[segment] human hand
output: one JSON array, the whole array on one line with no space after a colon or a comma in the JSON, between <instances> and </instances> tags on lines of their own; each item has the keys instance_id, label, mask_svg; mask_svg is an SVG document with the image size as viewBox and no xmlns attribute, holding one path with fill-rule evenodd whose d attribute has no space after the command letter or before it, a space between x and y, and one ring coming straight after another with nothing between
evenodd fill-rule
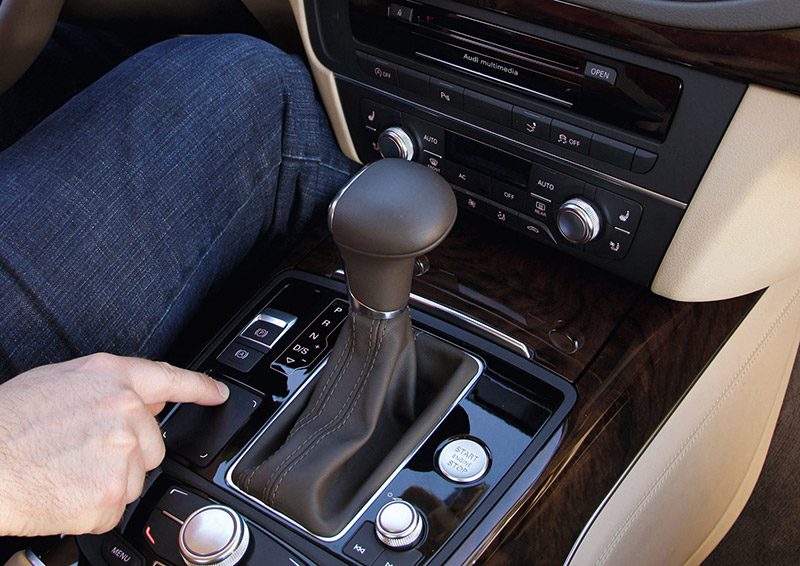
<instances>
[{"instance_id":1,"label":"human hand","mask_svg":"<svg viewBox=\"0 0 800 566\"><path fill-rule=\"evenodd\" d=\"M209 405L223 404L229 394L227 387L206 376L159 362L101 354L96 354L66 362L36 368L0 385L0 535L26 536L59 534L102 533L118 524L125 506L140 496L146 472L158 466L164 458L165 448L159 427L153 416L162 410L166 402L187 402Z\"/></svg>"}]
</instances>

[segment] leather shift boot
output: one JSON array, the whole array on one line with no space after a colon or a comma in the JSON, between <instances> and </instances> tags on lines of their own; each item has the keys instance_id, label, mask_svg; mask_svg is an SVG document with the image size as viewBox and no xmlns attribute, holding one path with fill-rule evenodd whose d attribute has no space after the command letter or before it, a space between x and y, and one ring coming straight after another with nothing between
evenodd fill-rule
<instances>
[{"instance_id":1,"label":"leather shift boot","mask_svg":"<svg viewBox=\"0 0 800 566\"><path fill-rule=\"evenodd\" d=\"M275 509L289 516L313 532L329 534L329 517L342 509L390 448L398 441L415 417L414 398L416 387L416 368L414 342L408 310L401 315L389 320L372 319L352 312L303 412L297 420L284 444L262 464L243 473L237 484Z\"/></svg>"},{"instance_id":2,"label":"leather shift boot","mask_svg":"<svg viewBox=\"0 0 800 566\"><path fill-rule=\"evenodd\" d=\"M479 370L479 363L459 349L425 333L413 336L407 309L401 316L388 320L375 320L352 312L310 394L293 401L242 459L233 474L234 484L318 536L329 537L338 534L422 440L430 433Z\"/></svg>"}]
</instances>

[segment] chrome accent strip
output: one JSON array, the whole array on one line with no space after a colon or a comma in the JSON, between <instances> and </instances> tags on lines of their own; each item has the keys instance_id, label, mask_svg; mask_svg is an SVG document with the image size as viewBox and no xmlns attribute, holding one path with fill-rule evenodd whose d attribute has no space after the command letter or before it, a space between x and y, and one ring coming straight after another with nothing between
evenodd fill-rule
<instances>
[{"instance_id":1,"label":"chrome accent strip","mask_svg":"<svg viewBox=\"0 0 800 566\"><path fill-rule=\"evenodd\" d=\"M410 301L442 312L459 319L468 324L476 327L480 330L505 343L509 349L518 353L527 359L533 359L534 355L530 348L522 342L485 323L478 320L462 312L425 298L412 292L410 295ZM345 277L344 270L338 269L330 274Z\"/></svg>"},{"instance_id":2,"label":"chrome accent strip","mask_svg":"<svg viewBox=\"0 0 800 566\"><path fill-rule=\"evenodd\" d=\"M514 89L547 101L555 103L568 108L572 107L573 103L553 96L542 93L526 87L469 69L461 66L415 50L415 55L420 57L443 65L451 69L453 69ZM486 56L487 60L491 56Z\"/></svg>"},{"instance_id":3,"label":"chrome accent strip","mask_svg":"<svg viewBox=\"0 0 800 566\"><path fill-rule=\"evenodd\" d=\"M33 552L31 548L26 548L25 553L25 559L30 562L31 566L46 566L37 555Z\"/></svg>"},{"instance_id":4,"label":"chrome accent strip","mask_svg":"<svg viewBox=\"0 0 800 566\"><path fill-rule=\"evenodd\" d=\"M171 513L165 510L161 510L162 514L172 520L176 522L177 524L182 525L184 524L184 521L180 519Z\"/></svg>"},{"instance_id":5,"label":"chrome accent strip","mask_svg":"<svg viewBox=\"0 0 800 566\"><path fill-rule=\"evenodd\" d=\"M328 210L328 227L331 231L333 218L337 204L342 197L355 180L359 178L364 172L368 166L368 164L359 170L339 191L335 196L329 205Z\"/></svg>"},{"instance_id":6,"label":"chrome accent strip","mask_svg":"<svg viewBox=\"0 0 800 566\"><path fill-rule=\"evenodd\" d=\"M466 314L454 309L412 293L410 296L411 301L440 311L457 318L471 325L476 327L482 331L503 342L513 351L515 351L527 359L533 359L533 353L527 345L520 341L487 324L480 321Z\"/></svg>"},{"instance_id":7,"label":"chrome accent strip","mask_svg":"<svg viewBox=\"0 0 800 566\"><path fill-rule=\"evenodd\" d=\"M408 306L406 305L394 311L379 311L371 308L358 300L352 293L348 293L349 296L351 309L355 312L361 315L372 319L383 320L387 320L395 318L404 313Z\"/></svg>"},{"instance_id":8,"label":"chrome accent strip","mask_svg":"<svg viewBox=\"0 0 800 566\"><path fill-rule=\"evenodd\" d=\"M371 86L342 75L337 74L335 78L354 84L371 91L380 93L388 98L408 104L424 114L432 114L437 117L453 121L468 128L499 138L508 143L520 146L534 153L557 161L562 164L579 169L583 173L594 175L614 184L622 186L630 190L661 201L669 205L685 210L688 204L627 181L585 165L581 164L518 140L506 136L442 112L423 106L416 102L398 96L394 94Z\"/></svg>"},{"instance_id":9,"label":"chrome accent strip","mask_svg":"<svg viewBox=\"0 0 800 566\"><path fill-rule=\"evenodd\" d=\"M246 445L225 474L225 484L239 495L258 507L281 519L293 527L322 542L334 542L342 538L357 522L397 475L404 469L407 464L434 433L438 427L460 402L472 389L485 370L485 364L481 359L459 348L468 356L474 360L478 367L475 375L467 384L462 391L425 436L414 448L395 470L340 532L331 537L323 537L312 532L288 516L270 507L262 501L240 489L232 480L233 472L244 457L253 447L269 427L286 408L313 379L327 362L327 359L299 389L291 398L287 400L270 420L265 424L254 438Z\"/></svg>"}]
</instances>

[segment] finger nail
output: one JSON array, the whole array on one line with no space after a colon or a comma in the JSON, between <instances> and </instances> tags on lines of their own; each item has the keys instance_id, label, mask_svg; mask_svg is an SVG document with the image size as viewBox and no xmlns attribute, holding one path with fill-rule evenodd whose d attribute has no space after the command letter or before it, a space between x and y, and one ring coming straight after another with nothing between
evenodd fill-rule
<instances>
[{"instance_id":1,"label":"finger nail","mask_svg":"<svg viewBox=\"0 0 800 566\"><path fill-rule=\"evenodd\" d=\"M223 399L227 400L230 394L230 393L229 389L227 385L219 381L216 381L216 383L218 390L220 394Z\"/></svg>"}]
</instances>

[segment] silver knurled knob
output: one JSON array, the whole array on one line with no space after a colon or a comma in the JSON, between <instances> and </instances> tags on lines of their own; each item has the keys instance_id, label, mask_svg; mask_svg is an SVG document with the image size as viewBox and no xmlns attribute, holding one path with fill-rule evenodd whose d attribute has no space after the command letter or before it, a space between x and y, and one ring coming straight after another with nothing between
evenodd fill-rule
<instances>
[{"instance_id":1,"label":"silver knurled knob","mask_svg":"<svg viewBox=\"0 0 800 566\"><path fill-rule=\"evenodd\" d=\"M378 513L375 524L376 536L385 546L394 549L402 549L411 547L419 541L423 530L423 522L421 514L413 505L401 500L395 500L384 505Z\"/></svg>"},{"instance_id":2,"label":"silver knurled knob","mask_svg":"<svg viewBox=\"0 0 800 566\"><path fill-rule=\"evenodd\" d=\"M397 158L412 161L415 155L415 145L409 134L401 127L393 126L388 128L380 134L378 141L378 145L381 156L385 158Z\"/></svg>"},{"instance_id":3,"label":"silver knurled knob","mask_svg":"<svg viewBox=\"0 0 800 566\"><path fill-rule=\"evenodd\" d=\"M250 538L249 529L240 515L228 507L220 505L210 505L197 510L186 519L179 532L179 546L181 555L188 566L235 566L241 559L247 550Z\"/></svg>"},{"instance_id":4,"label":"silver knurled knob","mask_svg":"<svg viewBox=\"0 0 800 566\"><path fill-rule=\"evenodd\" d=\"M584 244L590 242L598 236L601 230L601 219L595 207L589 202L580 198L572 198L564 203L559 209L556 221L559 230L566 240L578 244Z\"/></svg>"}]
</instances>

